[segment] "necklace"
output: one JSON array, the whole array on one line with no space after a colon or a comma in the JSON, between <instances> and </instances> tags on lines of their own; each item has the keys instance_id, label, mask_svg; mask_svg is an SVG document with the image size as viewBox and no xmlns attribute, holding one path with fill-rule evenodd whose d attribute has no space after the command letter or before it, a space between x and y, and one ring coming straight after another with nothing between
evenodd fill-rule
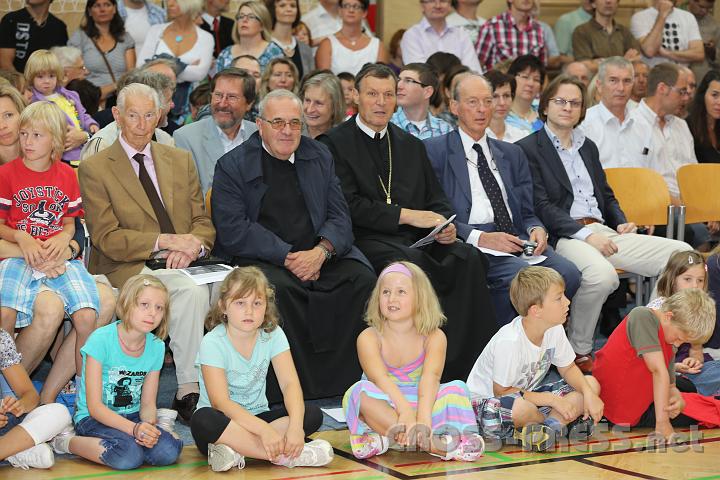
<instances>
[{"instance_id":1,"label":"necklace","mask_svg":"<svg viewBox=\"0 0 720 480\"><path fill-rule=\"evenodd\" d=\"M386 203L391 206L392 199L391 201L392 177L392 157L390 137L389 130L386 132L388 143L388 156L389 162L388 181L387 188L379 174L378 178L381 184L382 189L386 196Z\"/></svg>"},{"instance_id":2,"label":"necklace","mask_svg":"<svg viewBox=\"0 0 720 480\"><path fill-rule=\"evenodd\" d=\"M118 331L118 337L123 348L128 351L133 353L136 352L140 351L144 348L146 341L145 337L139 347L134 348L134 349L129 347L123 340L119 330Z\"/></svg>"},{"instance_id":3,"label":"necklace","mask_svg":"<svg viewBox=\"0 0 720 480\"><path fill-rule=\"evenodd\" d=\"M175 41L178 43L182 42L182 41L184 37L182 35L178 35L175 37Z\"/></svg>"},{"instance_id":4,"label":"necklace","mask_svg":"<svg viewBox=\"0 0 720 480\"><path fill-rule=\"evenodd\" d=\"M362 38L362 33L357 37L354 39L353 39L344 33L341 32L342 35L349 41L351 46L354 47L355 47L360 38Z\"/></svg>"}]
</instances>

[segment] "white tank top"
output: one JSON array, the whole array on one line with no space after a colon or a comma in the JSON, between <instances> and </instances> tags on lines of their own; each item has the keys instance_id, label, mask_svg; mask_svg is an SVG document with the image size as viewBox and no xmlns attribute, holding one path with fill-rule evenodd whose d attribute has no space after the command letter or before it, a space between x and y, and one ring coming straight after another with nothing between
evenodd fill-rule
<instances>
[{"instance_id":1,"label":"white tank top","mask_svg":"<svg viewBox=\"0 0 720 480\"><path fill-rule=\"evenodd\" d=\"M343 72L347 72L356 75L365 63L376 63L379 51L379 39L376 37L371 37L370 43L364 48L360 50L352 50L347 48L337 39L335 35L329 35L329 39L331 43L331 70L336 75Z\"/></svg>"}]
</instances>

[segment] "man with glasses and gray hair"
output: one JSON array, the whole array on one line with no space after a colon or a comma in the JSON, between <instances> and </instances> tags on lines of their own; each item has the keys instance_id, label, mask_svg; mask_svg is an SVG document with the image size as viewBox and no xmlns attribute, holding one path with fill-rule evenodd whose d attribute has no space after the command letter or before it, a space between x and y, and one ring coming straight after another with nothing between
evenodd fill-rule
<instances>
[{"instance_id":1,"label":"man with glasses and gray hair","mask_svg":"<svg viewBox=\"0 0 720 480\"><path fill-rule=\"evenodd\" d=\"M204 318L210 306L210 293L208 285L199 285L178 270L209 254L215 239L215 230L205 210L204 201L195 166L189 152L151 141L160 116L161 105L157 91L146 85L133 83L119 91L117 106L111 109L120 128L120 136L108 147L80 163L79 176L88 227L92 244L88 269L92 274L105 274L115 288L121 288L130 277L142 273L154 275L166 285L170 295L169 329L170 345L175 363L178 388L172 408L178 410L181 420L189 421L199 398L198 372L194 364L203 334ZM146 263L153 259L150 266L158 268L151 270Z\"/></svg>"},{"instance_id":2,"label":"man with glasses and gray hair","mask_svg":"<svg viewBox=\"0 0 720 480\"><path fill-rule=\"evenodd\" d=\"M203 194L211 188L216 163L219 158L247 140L257 129L255 124L242 118L251 109L256 97L255 82L253 78L247 71L231 67L218 72L211 82L210 116L184 126L174 132L173 136L177 147L190 151L196 164Z\"/></svg>"},{"instance_id":3,"label":"man with glasses and gray hair","mask_svg":"<svg viewBox=\"0 0 720 480\"><path fill-rule=\"evenodd\" d=\"M368 261L353 244L352 226L348 207L335 174L332 156L325 145L301 135L303 125L302 104L298 97L285 89L271 91L260 103L256 123L258 130L250 138L218 160L212 186L212 216L217 229L217 240L214 253L237 266L255 265L261 269L275 288L280 317L284 320L283 328L290 342L305 398L313 398L341 395L361 374L354 343L363 326L362 320L365 303L374 286L375 276ZM275 381L268 384L270 401L281 399Z\"/></svg>"}]
</instances>

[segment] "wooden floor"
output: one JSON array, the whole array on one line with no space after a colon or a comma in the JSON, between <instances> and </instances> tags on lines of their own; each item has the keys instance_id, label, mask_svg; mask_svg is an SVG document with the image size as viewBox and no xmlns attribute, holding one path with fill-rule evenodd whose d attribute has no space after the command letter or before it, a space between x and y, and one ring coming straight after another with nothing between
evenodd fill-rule
<instances>
[{"instance_id":1,"label":"wooden floor","mask_svg":"<svg viewBox=\"0 0 720 480\"><path fill-rule=\"evenodd\" d=\"M496 451L488 451L477 463L445 462L425 454L391 452L367 461L357 461L350 453L347 431L332 431L320 432L312 437L326 439L334 446L336 454L333 462L325 468L299 468L291 469L270 466L267 462L249 460L244 470L235 470L222 474L215 474L209 470L206 461L194 447L186 447L177 465L165 467L148 467L129 472L118 472L81 460L61 458L51 470L22 470L5 467L0 468L0 479L25 480L67 479L72 480L101 478L172 480L229 478L251 480L283 480L316 478L365 480L396 479L417 479L449 477L455 480L478 479L531 479L535 480L567 478L614 480L638 478L657 479L720 480L720 430L683 430L690 440L687 444L663 451L649 444L647 439L648 429L639 429L631 432L596 434L589 442L562 446L550 453L532 454L510 445Z\"/></svg>"}]
</instances>

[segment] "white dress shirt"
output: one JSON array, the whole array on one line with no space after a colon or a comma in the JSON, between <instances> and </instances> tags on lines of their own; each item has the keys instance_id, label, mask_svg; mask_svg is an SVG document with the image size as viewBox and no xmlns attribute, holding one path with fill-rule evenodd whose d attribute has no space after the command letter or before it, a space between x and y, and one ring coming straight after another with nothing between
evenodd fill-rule
<instances>
[{"instance_id":1,"label":"white dress shirt","mask_svg":"<svg viewBox=\"0 0 720 480\"><path fill-rule=\"evenodd\" d=\"M599 151L599 158L603 168L648 167L638 156L630 155L626 148L628 142L627 137L638 135L631 130L638 127L634 127L634 120L630 116L631 108L626 105L623 123L601 102L588 109L584 120L580 127L587 138L591 139L597 146Z\"/></svg>"},{"instance_id":2,"label":"white dress shirt","mask_svg":"<svg viewBox=\"0 0 720 480\"><path fill-rule=\"evenodd\" d=\"M474 144L479 144L484 154L485 159L500 187L504 203L512 221L512 213L508 205L507 192L499 171L490 151L486 134L476 142L460 128L458 128L465 155L470 184L472 203L468 224L485 224L494 222L494 213L488 196L484 189L477 169L478 155L473 148ZM477 247L479 238L483 231L474 228L469 234L465 242Z\"/></svg>"},{"instance_id":3,"label":"white dress shirt","mask_svg":"<svg viewBox=\"0 0 720 480\"><path fill-rule=\"evenodd\" d=\"M244 139L243 130L243 124L242 121L235 137L231 140L216 124L215 128L217 129L223 148L224 153L227 153L232 150L236 147L243 143Z\"/></svg>"},{"instance_id":4,"label":"white dress shirt","mask_svg":"<svg viewBox=\"0 0 720 480\"><path fill-rule=\"evenodd\" d=\"M635 122L630 135L623 137L621 146L630 158L634 165L642 165L655 170L662 175L672 196L679 196L676 174L678 168L683 165L697 163L694 148L694 140L685 120L673 115L666 115L664 128L660 127L659 118L642 99L637 108L631 111L630 118Z\"/></svg>"}]
</instances>

